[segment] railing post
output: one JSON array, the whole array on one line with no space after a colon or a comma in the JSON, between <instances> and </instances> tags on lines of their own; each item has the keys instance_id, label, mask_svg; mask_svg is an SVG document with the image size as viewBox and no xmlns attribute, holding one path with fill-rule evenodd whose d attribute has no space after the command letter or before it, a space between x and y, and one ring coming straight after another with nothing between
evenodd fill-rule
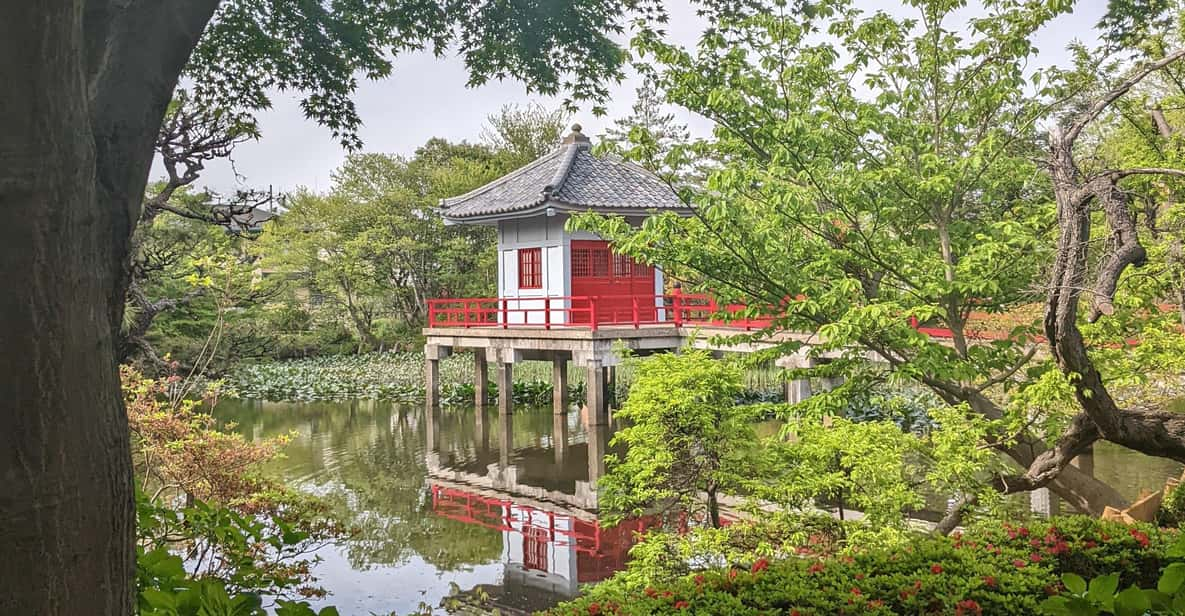
<instances>
[{"instance_id":1,"label":"railing post","mask_svg":"<svg viewBox=\"0 0 1185 616\"><path fill-rule=\"evenodd\" d=\"M464 325L464 328L468 329L470 326L470 319L469 317L470 305L468 300L462 300L462 317Z\"/></svg>"},{"instance_id":2,"label":"railing post","mask_svg":"<svg viewBox=\"0 0 1185 616\"><path fill-rule=\"evenodd\" d=\"M681 300L681 288L677 287L673 290L672 297L672 302L673 320L676 327L682 327Z\"/></svg>"},{"instance_id":3,"label":"railing post","mask_svg":"<svg viewBox=\"0 0 1185 616\"><path fill-rule=\"evenodd\" d=\"M589 296L590 324L591 331L595 331L598 329L596 303L596 296Z\"/></svg>"},{"instance_id":4,"label":"railing post","mask_svg":"<svg viewBox=\"0 0 1185 616\"><path fill-rule=\"evenodd\" d=\"M639 323L638 300L636 295L632 297L632 310L633 324L636 330L639 328Z\"/></svg>"},{"instance_id":5,"label":"railing post","mask_svg":"<svg viewBox=\"0 0 1185 616\"><path fill-rule=\"evenodd\" d=\"M508 328L508 299L503 298L501 299L502 325L503 329Z\"/></svg>"},{"instance_id":6,"label":"railing post","mask_svg":"<svg viewBox=\"0 0 1185 616\"><path fill-rule=\"evenodd\" d=\"M551 321L551 317L550 313L551 309L550 302L550 296L544 297L544 313L545 329L550 329Z\"/></svg>"},{"instance_id":7,"label":"railing post","mask_svg":"<svg viewBox=\"0 0 1185 616\"><path fill-rule=\"evenodd\" d=\"M435 312L435 302L429 299L428 304L428 317L429 327L435 327L436 323Z\"/></svg>"}]
</instances>

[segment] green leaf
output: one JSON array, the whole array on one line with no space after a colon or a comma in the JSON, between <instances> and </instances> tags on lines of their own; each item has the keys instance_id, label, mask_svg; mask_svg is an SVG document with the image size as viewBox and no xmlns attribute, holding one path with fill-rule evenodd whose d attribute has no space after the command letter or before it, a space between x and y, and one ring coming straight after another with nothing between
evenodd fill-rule
<instances>
[{"instance_id":1,"label":"green leaf","mask_svg":"<svg viewBox=\"0 0 1185 616\"><path fill-rule=\"evenodd\" d=\"M1174 563L1166 567L1158 581L1157 588L1160 592L1165 593L1170 595L1174 594L1181 588L1182 582L1185 582L1185 563Z\"/></svg>"},{"instance_id":2,"label":"green leaf","mask_svg":"<svg viewBox=\"0 0 1185 616\"><path fill-rule=\"evenodd\" d=\"M1119 582L1119 578L1118 574L1110 574L1094 578L1089 582L1088 598L1093 602L1102 604L1106 606L1109 600L1113 598L1118 588Z\"/></svg>"},{"instance_id":3,"label":"green leaf","mask_svg":"<svg viewBox=\"0 0 1185 616\"><path fill-rule=\"evenodd\" d=\"M1040 613L1052 616L1074 616L1069 607L1069 601L1066 597L1054 596L1046 599L1038 606Z\"/></svg>"},{"instance_id":4,"label":"green leaf","mask_svg":"<svg viewBox=\"0 0 1185 616\"><path fill-rule=\"evenodd\" d=\"M1115 596L1114 613L1118 616L1143 616L1147 611L1151 609L1151 601L1144 591L1132 585Z\"/></svg>"},{"instance_id":5,"label":"green leaf","mask_svg":"<svg viewBox=\"0 0 1185 616\"><path fill-rule=\"evenodd\" d=\"M1066 573L1061 576L1062 582L1071 593L1081 595L1087 591L1087 583L1081 576L1071 573Z\"/></svg>"}]
</instances>

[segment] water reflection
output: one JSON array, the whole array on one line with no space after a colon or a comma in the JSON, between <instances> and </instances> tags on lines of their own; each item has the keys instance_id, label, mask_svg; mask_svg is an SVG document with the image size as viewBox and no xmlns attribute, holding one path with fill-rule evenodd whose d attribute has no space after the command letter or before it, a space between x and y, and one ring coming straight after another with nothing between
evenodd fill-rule
<instances>
[{"instance_id":1,"label":"water reflection","mask_svg":"<svg viewBox=\"0 0 1185 616\"><path fill-rule=\"evenodd\" d=\"M486 594L505 613L542 609L574 594L579 583L603 579L623 566L631 538L642 522L605 529L597 521L595 481L601 476L611 426L587 426L581 414L554 415L548 410L516 409L516 415L499 418L496 409L436 412L369 401L295 404L230 400L220 404L215 415L251 439L293 433L284 455L268 470L301 489L323 496L359 534L318 554L325 560L315 569L322 585L334 593L323 603L336 605L346 614L409 612L424 604L438 606L454 583L462 592Z\"/></svg>"},{"instance_id":2,"label":"water reflection","mask_svg":"<svg viewBox=\"0 0 1185 616\"><path fill-rule=\"evenodd\" d=\"M333 594L322 603L337 605L343 614L409 613L423 604L438 606L454 584L464 593L487 593L504 613L541 609L572 595L579 583L603 579L623 566L635 525L603 529L597 519L595 482L601 475L612 426L589 425L582 414L553 415L549 409L517 409L514 415L501 419L495 409L425 413L423 409L369 401L330 403L278 403L225 400L215 414L250 439L294 433L283 457L268 470L294 486L323 496L359 533L350 539L321 551L316 576ZM1095 473L1129 497L1160 488L1166 477L1180 475L1181 465L1104 443L1095 448Z\"/></svg>"}]
</instances>

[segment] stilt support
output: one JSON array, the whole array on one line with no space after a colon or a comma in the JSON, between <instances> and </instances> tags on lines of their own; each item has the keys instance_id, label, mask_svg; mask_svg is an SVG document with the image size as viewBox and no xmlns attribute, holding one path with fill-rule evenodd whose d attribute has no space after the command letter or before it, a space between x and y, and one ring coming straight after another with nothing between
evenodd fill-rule
<instances>
[{"instance_id":1,"label":"stilt support","mask_svg":"<svg viewBox=\"0 0 1185 616\"><path fill-rule=\"evenodd\" d=\"M484 410L488 405L489 384L488 365L486 353L485 349L474 349L474 367L475 371L474 378L475 402L475 408L480 412Z\"/></svg>"},{"instance_id":2,"label":"stilt support","mask_svg":"<svg viewBox=\"0 0 1185 616\"><path fill-rule=\"evenodd\" d=\"M568 377L567 368L567 358L558 357L553 360L552 382L553 388L553 412L558 415L563 415L567 413L569 406Z\"/></svg>"},{"instance_id":3,"label":"stilt support","mask_svg":"<svg viewBox=\"0 0 1185 616\"><path fill-rule=\"evenodd\" d=\"M606 399L606 380L605 371L601 360L597 359L587 361L586 370L586 403L588 410L588 424L593 425L604 425L608 423L608 409Z\"/></svg>"},{"instance_id":4,"label":"stilt support","mask_svg":"<svg viewBox=\"0 0 1185 616\"><path fill-rule=\"evenodd\" d=\"M498 365L497 383L498 391L498 408L500 416L505 416L513 413L513 364L499 360Z\"/></svg>"}]
</instances>

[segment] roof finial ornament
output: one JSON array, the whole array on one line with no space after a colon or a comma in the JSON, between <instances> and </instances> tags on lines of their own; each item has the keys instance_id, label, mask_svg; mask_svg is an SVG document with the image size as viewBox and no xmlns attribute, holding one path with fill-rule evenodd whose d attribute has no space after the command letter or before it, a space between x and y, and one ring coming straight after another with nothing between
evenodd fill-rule
<instances>
[{"instance_id":1,"label":"roof finial ornament","mask_svg":"<svg viewBox=\"0 0 1185 616\"><path fill-rule=\"evenodd\" d=\"M583 129L579 123L574 123L571 127L572 132L562 139L562 145L577 144L591 145L590 139L580 131Z\"/></svg>"}]
</instances>

